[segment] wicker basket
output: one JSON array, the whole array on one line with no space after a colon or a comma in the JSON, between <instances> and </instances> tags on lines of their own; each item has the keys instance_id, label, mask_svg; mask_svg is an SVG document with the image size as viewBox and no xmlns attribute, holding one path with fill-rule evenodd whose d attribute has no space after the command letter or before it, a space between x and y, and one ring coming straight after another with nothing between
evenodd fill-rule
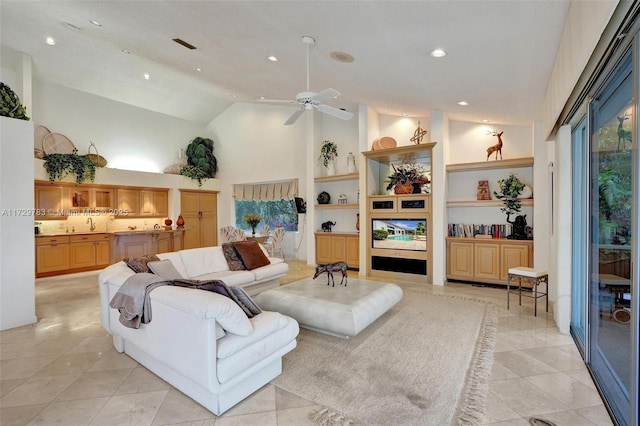
<instances>
[{"instance_id":1,"label":"wicker basket","mask_svg":"<svg viewBox=\"0 0 640 426\"><path fill-rule=\"evenodd\" d=\"M396 194L412 194L413 192L413 185L410 183L405 183L403 184L397 184L393 187L395 195Z\"/></svg>"},{"instance_id":2,"label":"wicker basket","mask_svg":"<svg viewBox=\"0 0 640 426\"><path fill-rule=\"evenodd\" d=\"M97 148L93 142L91 142L88 151L87 157L98 167L105 167L107 164L107 160L103 157L98 154ZM95 151L95 154L91 152L92 147Z\"/></svg>"}]
</instances>

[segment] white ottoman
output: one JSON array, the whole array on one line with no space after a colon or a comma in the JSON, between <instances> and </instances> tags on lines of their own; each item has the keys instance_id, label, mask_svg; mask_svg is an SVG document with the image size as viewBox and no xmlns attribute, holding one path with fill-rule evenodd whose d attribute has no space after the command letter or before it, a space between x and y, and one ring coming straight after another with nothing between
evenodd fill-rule
<instances>
[{"instance_id":1,"label":"white ottoman","mask_svg":"<svg viewBox=\"0 0 640 426\"><path fill-rule=\"evenodd\" d=\"M280 312L297 320L300 326L317 331L336 336L343 337L355 336L398 302L402 297L403 293L400 287L394 284L349 278L347 287L337 285L333 287L326 284L326 277L320 277L315 280L308 278L285 285L278 288L265 291L254 297L257 304L264 310Z\"/></svg>"}]
</instances>

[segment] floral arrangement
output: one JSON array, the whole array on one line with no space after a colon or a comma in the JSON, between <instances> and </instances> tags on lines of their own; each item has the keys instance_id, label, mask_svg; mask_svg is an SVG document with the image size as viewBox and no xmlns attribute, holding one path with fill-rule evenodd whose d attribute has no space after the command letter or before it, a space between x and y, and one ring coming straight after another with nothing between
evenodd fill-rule
<instances>
[{"instance_id":1,"label":"floral arrangement","mask_svg":"<svg viewBox=\"0 0 640 426\"><path fill-rule=\"evenodd\" d=\"M500 210L508 215L519 213L521 210L521 202L517 199L521 192L525 186L523 182L521 182L515 174L511 173L507 179L498 180L498 184L500 189L499 193L495 191L494 192L495 197L503 201L505 206Z\"/></svg>"},{"instance_id":2,"label":"floral arrangement","mask_svg":"<svg viewBox=\"0 0 640 426\"><path fill-rule=\"evenodd\" d=\"M332 142L328 140L324 140L321 147L319 159L326 168L329 163L335 160L338 156L337 147L336 143Z\"/></svg>"},{"instance_id":3,"label":"floral arrangement","mask_svg":"<svg viewBox=\"0 0 640 426\"><path fill-rule=\"evenodd\" d=\"M392 165L394 173L389 176L388 175L389 183L386 189L390 190L399 184L418 184L423 185L430 182L427 170L420 165L414 162L403 162L397 166Z\"/></svg>"},{"instance_id":4,"label":"floral arrangement","mask_svg":"<svg viewBox=\"0 0 640 426\"><path fill-rule=\"evenodd\" d=\"M255 234L255 229L257 226L262 220L262 216L255 214L251 213L249 214L245 214L243 218L246 223L251 226L253 234Z\"/></svg>"}]
</instances>

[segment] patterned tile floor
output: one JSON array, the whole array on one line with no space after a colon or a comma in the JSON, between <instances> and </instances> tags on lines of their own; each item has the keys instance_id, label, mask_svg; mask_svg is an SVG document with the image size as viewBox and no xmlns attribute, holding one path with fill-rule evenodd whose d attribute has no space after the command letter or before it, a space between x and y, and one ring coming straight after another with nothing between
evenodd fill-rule
<instances>
[{"instance_id":1,"label":"patterned tile floor","mask_svg":"<svg viewBox=\"0 0 640 426\"><path fill-rule=\"evenodd\" d=\"M217 417L126 356L113 351L111 337L100 327L97 273L83 273L36 280L36 309L39 320L37 324L0 332L0 422L1 426L20 425L214 425L218 426L241 425L292 425L299 426L311 424L308 415L319 408L313 403L269 384L221 416ZM447 283L444 287L419 285L436 293L463 295L495 302L500 314L493 372L489 388L485 425L529 425L528 418L535 415L565 426L612 425L611 421L571 338L558 333L551 314L540 313L534 318L531 299L523 300L523 306L506 310L506 290ZM282 283L287 283L312 274L312 268L300 261L290 261L290 272Z\"/></svg>"}]
</instances>

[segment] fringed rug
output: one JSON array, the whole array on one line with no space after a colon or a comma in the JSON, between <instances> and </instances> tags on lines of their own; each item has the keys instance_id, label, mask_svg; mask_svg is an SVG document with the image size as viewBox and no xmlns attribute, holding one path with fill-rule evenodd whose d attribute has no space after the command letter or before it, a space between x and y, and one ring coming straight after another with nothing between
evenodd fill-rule
<instances>
[{"instance_id":1,"label":"fringed rug","mask_svg":"<svg viewBox=\"0 0 640 426\"><path fill-rule=\"evenodd\" d=\"M342 339L302 329L298 339L298 347L283 358L283 374L272 381L274 385L326 407L314 415L314 422L323 425L343 425L352 424L375 425L477 425L482 423L493 359L497 318L495 306L485 302L458 297L434 295L417 290L403 289L405 295L398 304L354 338Z\"/></svg>"}]
</instances>

